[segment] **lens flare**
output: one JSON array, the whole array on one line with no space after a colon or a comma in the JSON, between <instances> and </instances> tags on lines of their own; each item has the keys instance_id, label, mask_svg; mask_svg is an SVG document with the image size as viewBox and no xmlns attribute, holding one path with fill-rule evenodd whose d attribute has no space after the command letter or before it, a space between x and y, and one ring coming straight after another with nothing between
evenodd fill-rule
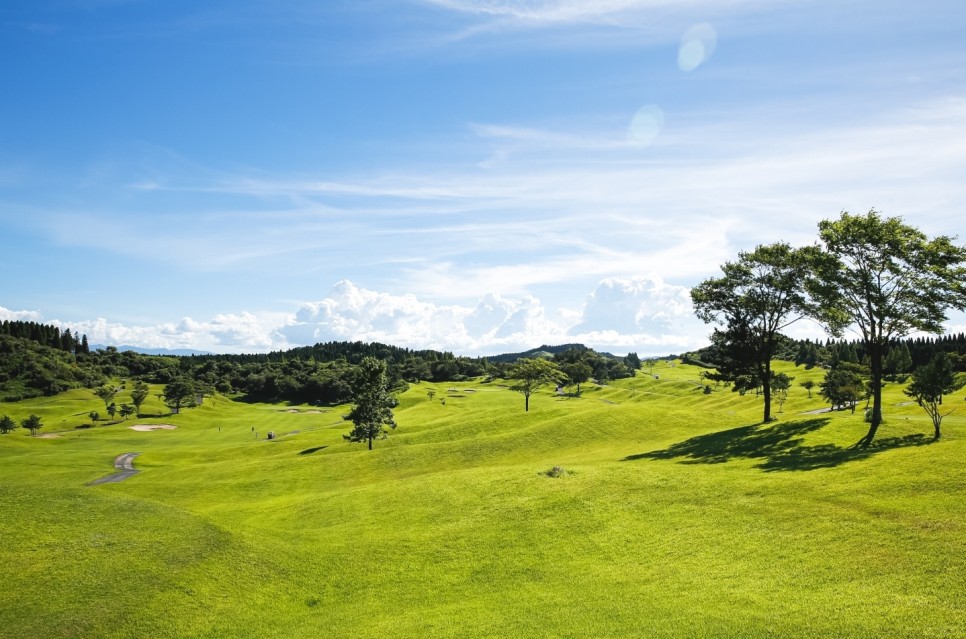
<instances>
[{"instance_id":1,"label":"lens flare","mask_svg":"<svg viewBox=\"0 0 966 639\"><path fill-rule=\"evenodd\" d=\"M678 65L681 70L687 72L694 70L709 59L713 53L716 46L717 36L715 29L709 23L700 23L689 28L682 37L678 54Z\"/></svg>"},{"instance_id":2,"label":"lens flare","mask_svg":"<svg viewBox=\"0 0 966 639\"><path fill-rule=\"evenodd\" d=\"M628 139L636 144L647 145L652 143L660 133L664 124L664 113L657 105L648 105L639 109L634 115L628 128Z\"/></svg>"}]
</instances>

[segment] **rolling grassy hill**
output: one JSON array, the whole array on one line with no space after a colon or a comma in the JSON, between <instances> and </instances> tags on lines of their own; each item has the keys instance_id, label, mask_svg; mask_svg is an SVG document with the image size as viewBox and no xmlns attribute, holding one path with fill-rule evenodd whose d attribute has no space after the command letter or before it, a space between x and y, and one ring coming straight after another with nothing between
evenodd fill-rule
<instances>
[{"instance_id":1,"label":"rolling grassy hill","mask_svg":"<svg viewBox=\"0 0 966 639\"><path fill-rule=\"evenodd\" d=\"M18 420L32 412L43 417L48 438L31 438L25 430L0 437L0 584L0 626L5 637L293 637L966 636L966 469L966 419L957 413L944 422L944 439L933 444L929 420L892 385L885 390L886 421L872 449L849 449L867 430L859 413L807 414L824 406L796 384L822 373L777 365L797 379L778 422L762 426L758 399L721 390L704 395L696 367L660 363L653 371L569 398L542 391L524 414L522 397L494 383L416 384L400 397L396 431L372 451L343 441L345 410L235 403L221 396L176 416L164 416L152 395L143 412L160 416L78 430L102 404L87 390L0 406ZM120 484L85 485L111 472L114 456L136 451L138 474ZM177 429L138 433L126 427L136 423L169 423ZM558 478L545 473L556 465L568 471Z\"/></svg>"}]
</instances>

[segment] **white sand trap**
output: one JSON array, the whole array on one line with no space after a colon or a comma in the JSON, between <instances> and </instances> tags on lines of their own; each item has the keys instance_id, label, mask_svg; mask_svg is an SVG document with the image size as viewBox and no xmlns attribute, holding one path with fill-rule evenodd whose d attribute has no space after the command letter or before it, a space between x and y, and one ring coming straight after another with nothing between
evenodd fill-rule
<instances>
[{"instance_id":1,"label":"white sand trap","mask_svg":"<svg viewBox=\"0 0 966 639\"><path fill-rule=\"evenodd\" d=\"M140 424L131 426L129 428L136 431L143 431L166 430L173 430L177 428L176 426L167 424L158 424L148 425Z\"/></svg>"},{"instance_id":2,"label":"white sand trap","mask_svg":"<svg viewBox=\"0 0 966 639\"><path fill-rule=\"evenodd\" d=\"M298 413L301 412L297 409L290 409L285 412L292 413Z\"/></svg>"},{"instance_id":3,"label":"white sand trap","mask_svg":"<svg viewBox=\"0 0 966 639\"><path fill-rule=\"evenodd\" d=\"M51 439L56 438L62 437L62 435L54 433L49 433L45 434L37 435L37 438Z\"/></svg>"}]
</instances>

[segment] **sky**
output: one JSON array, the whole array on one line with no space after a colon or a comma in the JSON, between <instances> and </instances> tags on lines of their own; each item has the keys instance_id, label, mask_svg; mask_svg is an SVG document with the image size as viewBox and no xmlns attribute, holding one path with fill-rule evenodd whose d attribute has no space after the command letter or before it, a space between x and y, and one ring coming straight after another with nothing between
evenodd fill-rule
<instances>
[{"instance_id":1,"label":"sky","mask_svg":"<svg viewBox=\"0 0 966 639\"><path fill-rule=\"evenodd\" d=\"M705 345L711 328L694 318L688 291L742 251L781 240L800 246L816 242L818 221L875 209L935 235L963 235L966 204L966 7L961 0L596 0L34 0L0 5L0 318L52 323L87 334L91 343L231 353L271 351L328 341L363 340L479 356L573 342L616 353L675 354ZM787 331L795 337L823 337L821 327L802 320ZM964 315L952 314L948 329L966 331Z\"/></svg>"}]
</instances>

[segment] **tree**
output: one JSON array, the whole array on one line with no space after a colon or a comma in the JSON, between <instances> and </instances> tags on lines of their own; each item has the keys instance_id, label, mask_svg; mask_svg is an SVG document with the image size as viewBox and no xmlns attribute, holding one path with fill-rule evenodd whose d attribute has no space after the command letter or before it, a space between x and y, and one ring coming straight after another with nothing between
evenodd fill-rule
<instances>
[{"instance_id":1,"label":"tree","mask_svg":"<svg viewBox=\"0 0 966 639\"><path fill-rule=\"evenodd\" d=\"M364 357L360 364L353 387L353 401L355 405L342 419L353 422L354 426L350 433L342 437L351 442L368 442L368 449L372 451L374 439L384 439L389 435L386 426L392 429L396 428L392 410L398 403L395 397L389 392L385 362L372 357Z\"/></svg>"},{"instance_id":2,"label":"tree","mask_svg":"<svg viewBox=\"0 0 966 639\"><path fill-rule=\"evenodd\" d=\"M427 391L427 394L428 398L431 402L433 400L436 394L436 392L433 388Z\"/></svg>"},{"instance_id":3,"label":"tree","mask_svg":"<svg viewBox=\"0 0 966 639\"><path fill-rule=\"evenodd\" d=\"M934 427L934 439L939 439L941 435L940 427L943 418L954 410L942 411L943 397L959 390L966 384L966 379L959 379L950 357L944 352L940 351L927 363L920 366L912 373L913 380L905 390L905 394L915 399L930 417Z\"/></svg>"},{"instance_id":4,"label":"tree","mask_svg":"<svg viewBox=\"0 0 966 639\"><path fill-rule=\"evenodd\" d=\"M107 407L106 411L112 421L114 417L117 412L117 408L116 404L113 402Z\"/></svg>"},{"instance_id":5,"label":"tree","mask_svg":"<svg viewBox=\"0 0 966 639\"><path fill-rule=\"evenodd\" d=\"M511 390L522 393L525 398L525 412L529 411L529 397L542 386L551 382L561 384L566 382L567 377L554 362L541 358L520 359L507 373L507 379L514 381L510 386Z\"/></svg>"},{"instance_id":6,"label":"tree","mask_svg":"<svg viewBox=\"0 0 966 639\"><path fill-rule=\"evenodd\" d=\"M564 363L559 365L560 370L566 375L568 383L576 386L576 394L580 395L580 385L588 381L593 373L593 369L586 362L574 362L570 363Z\"/></svg>"},{"instance_id":7,"label":"tree","mask_svg":"<svg viewBox=\"0 0 966 639\"><path fill-rule=\"evenodd\" d=\"M696 315L706 323L716 323L725 327L724 331L715 331L722 361L716 362L720 381L735 381L740 378L761 387L764 398L763 422L771 421L771 362L781 330L803 317L807 303L802 275L814 249L795 249L784 242L770 245L760 245L751 252L741 252L737 261L722 264L723 277L706 280L690 291Z\"/></svg>"},{"instance_id":8,"label":"tree","mask_svg":"<svg viewBox=\"0 0 966 639\"><path fill-rule=\"evenodd\" d=\"M800 386L806 389L808 393L808 398L811 399L812 397L812 389L816 387L816 382L810 379L800 382Z\"/></svg>"},{"instance_id":9,"label":"tree","mask_svg":"<svg viewBox=\"0 0 966 639\"><path fill-rule=\"evenodd\" d=\"M182 407L193 405L195 394L195 387L192 380L185 378L180 378L172 381L164 387L164 401L167 406L172 409L172 413L177 415Z\"/></svg>"},{"instance_id":10,"label":"tree","mask_svg":"<svg viewBox=\"0 0 966 639\"><path fill-rule=\"evenodd\" d=\"M23 428L30 430L32 436L35 436L38 430L42 428L41 418L35 414L31 414L30 416L20 421L20 423Z\"/></svg>"},{"instance_id":11,"label":"tree","mask_svg":"<svg viewBox=\"0 0 966 639\"><path fill-rule=\"evenodd\" d=\"M836 366L828 370L823 381L819 385L821 395L830 403L833 408L841 408L850 407L854 414L858 400L865 398L868 391L868 386L865 382L864 375L865 371L861 366L847 362L840 362Z\"/></svg>"},{"instance_id":12,"label":"tree","mask_svg":"<svg viewBox=\"0 0 966 639\"><path fill-rule=\"evenodd\" d=\"M882 420L883 357L891 341L915 331L941 334L948 309L966 309L966 248L953 245L953 238L941 236L931 239L898 217L882 218L877 211L871 210L865 215L852 215L844 211L838 220L826 220L819 223L820 242L824 251L814 263L814 276L809 279L809 288L814 300L813 314L832 336L840 336L846 327L855 327L862 339L869 360L872 403L869 431L856 445L865 448L871 443Z\"/></svg>"},{"instance_id":13,"label":"tree","mask_svg":"<svg viewBox=\"0 0 966 639\"><path fill-rule=\"evenodd\" d=\"M775 394L776 399L779 405L779 412L783 412L783 407L788 397L788 392L795 377L791 377L784 373L773 374L771 383L771 387Z\"/></svg>"},{"instance_id":14,"label":"tree","mask_svg":"<svg viewBox=\"0 0 966 639\"><path fill-rule=\"evenodd\" d=\"M96 423L100 418L99 412L95 411L90 411L88 415L92 422L92 425Z\"/></svg>"},{"instance_id":15,"label":"tree","mask_svg":"<svg viewBox=\"0 0 966 639\"><path fill-rule=\"evenodd\" d=\"M122 420L126 420L130 415L134 413L136 409L132 405L128 404L122 404L120 407L120 415Z\"/></svg>"},{"instance_id":16,"label":"tree","mask_svg":"<svg viewBox=\"0 0 966 639\"><path fill-rule=\"evenodd\" d=\"M0 420L0 434L7 434L15 430L16 426L15 422L12 418L5 414Z\"/></svg>"},{"instance_id":17,"label":"tree","mask_svg":"<svg viewBox=\"0 0 966 639\"><path fill-rule=\"evenodd\" d=\"M117 388L108 384L99 387L94 390L94 394L101 399L105 405L106 410L112 402L113 399L117 393Z\"/></svg>"},{"instance_id":18,"label":"tree","mask_svg":"<svg viewBox=\"0 0 966 639\"><path fill-rule=\"evenodd\" d=\"M149 386L144 382L139 380L135 383L131 393L131 400L138 418L141 416L140 410L142 405L149 393Z\"/></svg>"}]
</instances>

